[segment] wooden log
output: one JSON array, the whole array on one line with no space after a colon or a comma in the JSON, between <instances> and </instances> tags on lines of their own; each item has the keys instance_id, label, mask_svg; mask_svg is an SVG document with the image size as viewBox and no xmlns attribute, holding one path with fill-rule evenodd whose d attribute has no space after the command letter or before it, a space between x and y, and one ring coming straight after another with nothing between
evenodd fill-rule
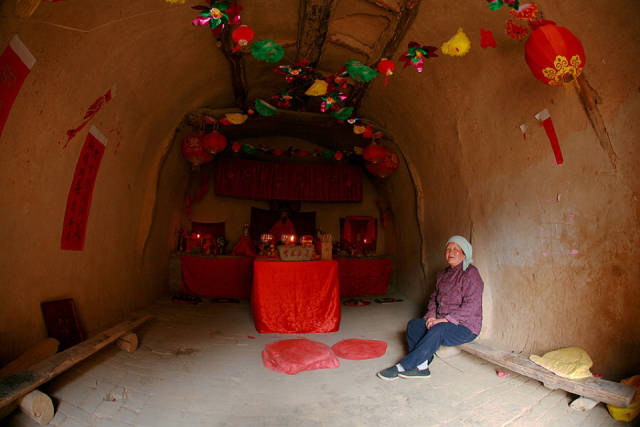
<instances>
[{"instance_id":1,"label":"wooden log","mask_svg":"<svg viewBox=\"0 0 640 427\"><path fill-rule=\"evenodd\" d=\"M546 369L534 363L522 355L499 350L479 342L473 342L459 345L459 348L471 354L520 374L540 381L547 387L551 389L561 389L580 396L621 407L628 407L635 395L635 387L594 377L579 379L568 379L561 377Z\"/></svg>"},{"instance_id":2,"label":"wooden log","mask_svg":"<svg viewBox=\"0 0 640 427\"><path fill-rule=\"evenodd\" d=\"M47 395L38 390L33 390L21 399L19 406L22 411L32 419L41 425L46 425L54 418L54 407L51 398Z\"/></svg>"},{"instance_id":3,"label":"wooden log","mask_svg":"<svg viewBox=\"0 0 640 427\"><path fill-rule=\"evenodd\" d=\"M327 36L328 26L334 4L334 0L300 0L299 5L298 34L297 38L296 61L307 59L312 67L316 66L320 58Z\"/></svg>"},{"instance_id":4,"label":"wooden log","mask_svg":"<svg viewBox=\"0 0 640 427\"><path fill-rule=\"evenodd\" d=\"M148 320L153 317L149 315L144 315L133 320L125 321L86 340L62 352L56 354L22 371L0 381L0 408L3 408L17 401L37 387L77 364Z\"/></svg>"},{"instance_id":5,"label":"wooden log","mask_svg":"<svg viewBox=\"0 0 640 427\"><path fill-rule=\"evenodd\" d=\"M117 340L116 344L120 349L125 351L129 353L133 353L137 350L139 341L138 340L137 334L133 333L128 333Z\"/></svg>"}]
</instances>

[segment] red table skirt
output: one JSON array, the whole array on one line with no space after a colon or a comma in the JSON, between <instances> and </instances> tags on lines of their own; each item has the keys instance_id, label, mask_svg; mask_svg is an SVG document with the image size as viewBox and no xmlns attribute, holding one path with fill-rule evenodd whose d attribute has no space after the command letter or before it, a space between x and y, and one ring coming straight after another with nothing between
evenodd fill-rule
<instances>
[{"instance_id":1,"label":"red table skirt","mask_svg":"<svg viewBox=\"0 0 640 427\"><path fill-rule=\"evenodd\" d=\"M325 261L287 262L255 260L254 267L252 297L251 301L255 327L260 333L318 333L333 332L338 331L341 317L338 275L338 264L335 260Z\"/></svg>"},{"instance_id":2,"label":"red table skirt","mask_svg":"<svg viewBox=\"0 0 640 427\"><path fill-rule=\"evenodd\" d=\"M352 297L370 295L386 295L392 269L392 262L391 258L338 258L339 271L340 291L341 297Z\"/></svg>"},{"instance_id":3,"label":"red table skirt","mask_svg":"<svg viewBox=\"0 0 640 427\"><path fill-rule=\"evenodd\" d=\"M182 290L186 293L204 296L227 298L250 298L251 292L253 258L247 257L219 256L221 257L187 255L183 254L181 258L182 280Z\"/></svg>"}]
</instances>

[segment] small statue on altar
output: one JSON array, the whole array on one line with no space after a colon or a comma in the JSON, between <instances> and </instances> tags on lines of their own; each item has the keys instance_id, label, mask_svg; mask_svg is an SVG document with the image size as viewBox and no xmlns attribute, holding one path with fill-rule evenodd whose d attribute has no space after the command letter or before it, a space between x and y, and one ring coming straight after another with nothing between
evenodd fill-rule
<instances>
[{"instance_id":1,"label":"small statue on altar","mask_svg":"<svg viewBox=\"0 0 640 427\"><path fill-rule=\"evenodd\" d=\"M274 223L269 232L269 234L273 235L276 240L279 241L281 240L283 235L290 236L294 236L294 240L297 235L295 227L293 223L289 217L289 211L286 209L280 209L280 218Z\"/></svg>"}]
</instances>

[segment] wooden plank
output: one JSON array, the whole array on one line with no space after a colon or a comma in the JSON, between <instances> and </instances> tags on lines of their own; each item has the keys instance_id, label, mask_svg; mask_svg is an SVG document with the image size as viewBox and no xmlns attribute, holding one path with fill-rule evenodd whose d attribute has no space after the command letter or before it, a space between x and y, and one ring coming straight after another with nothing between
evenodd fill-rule
<instances>
[{"instance_id":1,"label":"wooden plank","mask_svg":"<svg viewBox=\"0 0 640 427\"><path fill-rule=\"evenodd\" d=\"M10 405L41 385L90 356L151 318L151 315L145 315L136 319L123 322L84 341L66 350L56 354L34 365L29 368L0 381L0 408Z\"/></svg>"},{"instance_id":2,"label":"wooden plank","mask_svg":"<svg viewBox=\"0 0 640 427\"><path fill-rule=\"evenodd\" d=\"M316 66L320 58L327 35L329 21L331 16L331 12L334 5L334 0L300 0L299 5L299 12L296 61L303 59L307 59L312 67Z\"/></svg>"},{"instance_id":3,"label":"wooden plank","mask_svg":"<svg viewBox=\"0 0 640 427\"><path fill-rule=\"evenodd\" d=\"M60 342L54 338L48 338L44 340L26 350L23 354L3 367L0 371L0 379L3 379L24 370L37 363L57 353Z\"/></svg>"},{"instance_id":4,"label":"wooden plank","mask_svg":"<svg viewBox=\"0 0 640 427\"><path fill-rule=\"evenodd\" d=\"M463 350L471 354L525 376L541 381L547 388L560 389L591 399L621 407L628 407L635 395L635 387L594 377L579 379L569 379L563 378L537 365L522 355L499 350L479 342L472 342L458 346Z\"/></svg>"}]
</instances>

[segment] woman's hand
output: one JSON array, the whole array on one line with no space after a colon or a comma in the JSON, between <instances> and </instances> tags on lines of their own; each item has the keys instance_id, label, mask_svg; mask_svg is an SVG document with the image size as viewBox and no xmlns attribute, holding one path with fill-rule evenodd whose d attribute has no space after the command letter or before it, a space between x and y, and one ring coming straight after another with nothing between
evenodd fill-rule
<instances>
[{"instance_id":1,"label":"woman's hand","mask_svg":"<svg viewBox=\"0 0 640 427\"><path fill-rule=\"evenodd\" d=\"M426 327L427 329L431 329L434 326L439 323L447 322L449 321L445 318L437 319L433 317L431 317L426 320Z\"/></svg>"}]
</instances>

